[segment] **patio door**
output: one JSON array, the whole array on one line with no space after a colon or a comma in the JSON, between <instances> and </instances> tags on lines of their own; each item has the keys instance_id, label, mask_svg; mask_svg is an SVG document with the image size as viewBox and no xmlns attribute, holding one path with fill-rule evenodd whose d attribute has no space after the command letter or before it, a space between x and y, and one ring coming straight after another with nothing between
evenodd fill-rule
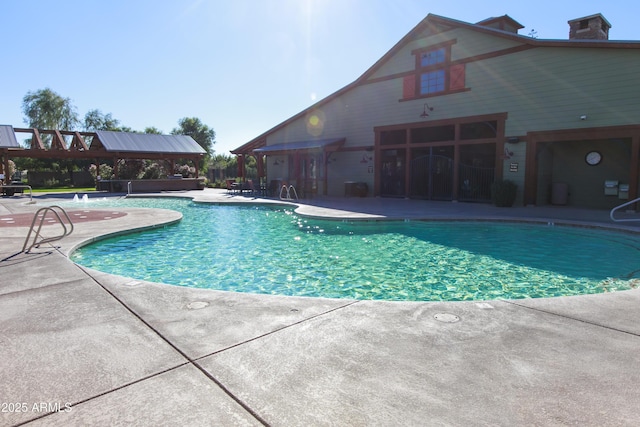
<instances>
[{"instance_id":1,"label":"patio door","mask_svg":"<svg viewBox=\"0 0 640 427\"><path fill-rule=\"evenodd\" d=\"M453 194L454 162L453 164L454 146L439 146L412 150L411 169L411 197L432 200L452 200Z\"/></svg>"},{"instance_id":2,"label":"patio door","mask_svg":"<svg viewBox=\"0 0 640 427\"><path fill-rule=\"evenodd\" d=\"M491 201L491 186L494 181L495 171L496 146L493 142L486 144L466 145L460 146L460 161L458 166L459 180L458 199L462 201L479 202L483 202L487 203Z\"/></svg>"},{"instance_id":3,"label":"patio door","mask_svg":"<svg viewBox=\"0 0 640 427\"><path fill-rule=\"evenodd\" d=\"M297 178L298 184L300 187L299 191L301 196L308 198L318 194L319 180L321 179L322 171L321 164L322 166L322 154L312 153L314 154L304 154L300 156L300 173Z\"/></svg>"},{"instance_id":4,"label":"patio door","mask_svg":"<svg viewBox=\"0 0 640 427\"><path fill-rule=\"evenodd\" d=\"M381 153L381 181L380 192L381 196L401 197L405 195L405 149L383 150Z\"/></svg>"}]
</instances>

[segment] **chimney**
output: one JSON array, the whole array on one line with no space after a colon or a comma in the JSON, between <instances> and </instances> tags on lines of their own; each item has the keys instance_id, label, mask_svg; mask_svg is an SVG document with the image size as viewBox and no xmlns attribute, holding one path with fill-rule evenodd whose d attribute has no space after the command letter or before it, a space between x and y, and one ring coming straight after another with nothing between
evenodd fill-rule
<instances>
[{"instance_id":1,"label":"chimney","mask_svg":"<svg viewBox=\"0 0 640 427\"><path fill-rule=\"evenodd\" d=\"M568 21L570 27L569 38L571 40L575 40L579 39L584 40L609 40L609 30L612 26L600 13L593 15Z\"/></svg>"}]
</instances>

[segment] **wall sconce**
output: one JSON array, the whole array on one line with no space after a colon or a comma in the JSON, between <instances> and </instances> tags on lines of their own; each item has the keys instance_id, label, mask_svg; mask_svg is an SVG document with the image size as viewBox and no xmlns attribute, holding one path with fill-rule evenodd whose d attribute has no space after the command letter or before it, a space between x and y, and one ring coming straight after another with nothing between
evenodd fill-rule
<instances>
[{"instance_id":1,"label":"wall sconce","mask_svg":"<svg viewBox=\"0 0 640 427\"><path fill-rule=\"evenodd\" d=\"M580 115L580 117L579 117L581 121L584 121L588 119L586 118L588 118L586 114L582 114L584 115Z\"/></svg>"},{"instance_id":2,"label":"wall sconce","mask_svg":"<svg viewBox=\"0 0 640 427\"><path fill-rule=\"evenodd\" d=\"M433 111L434 109L434 108L429 106L428 103L424 103L424 106L423 111L420 115L419 117L424 118L428 117L429 115L427 111Z\"/></svg>"},{"instance_id":3,"label":"wall sconce","mask_svg":"<svg viewBox=\"0 0 640 427\"><path fill-rule=\"evenodd\" d=\"M520 142L519 137L508 137L506 142L510 144L515 144Z\"/></svg>"},{"instance_id":4,"label":"wall sconce","mask_svg":"<svg viewBox=\"0 0 640 427\"><path fill-rule=\"evenodd\" d=\"M365 164L370 163L368 162L373 160L373 158L372 157L368 157L366 156L368 155L364 154L360 162L360 163Z\"/></svg>"},{"instance_id":5,"label":"wall sconce","mask_svg":"<svg viewBox=\"0 0 640 427\"><path fill-rule=\"evenodd\" d=\"M279 166L280 164L279 160L276 156L274 163L272 164L275 166Z\"/></svg>"}]
</instances>

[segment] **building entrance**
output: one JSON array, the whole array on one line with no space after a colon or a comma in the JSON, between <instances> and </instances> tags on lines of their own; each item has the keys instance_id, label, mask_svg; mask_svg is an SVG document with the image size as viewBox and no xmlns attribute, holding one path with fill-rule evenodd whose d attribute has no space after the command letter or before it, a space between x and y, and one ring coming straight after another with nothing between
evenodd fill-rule
<instances>
[{"instance_id":1,"label":"building entrance","mask_svg":"<svg viewBox=\"0 0 640 427\"><path fill-rule=\"evenodd\" d=\"M411 171L411 189L410 194L412 198L422 198L432 200L451 200L453 196L454 160L454 146L446 146L444 147L431 147L424 149L418 149L412 150Z\"/></svg>"}]
</instances>

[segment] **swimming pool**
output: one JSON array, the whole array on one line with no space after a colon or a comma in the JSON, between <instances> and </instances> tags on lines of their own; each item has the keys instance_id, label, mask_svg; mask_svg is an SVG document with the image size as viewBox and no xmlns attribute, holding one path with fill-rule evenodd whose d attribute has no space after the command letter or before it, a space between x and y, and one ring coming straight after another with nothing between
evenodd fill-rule
<instances>
[{"instance_id":1,"label":"swimming pool","mask_svg":"<svg viewBox=\"0 0 640 427\"><path fill-rule=\"evenodd\" d=\"M449 301L531 298L606 292L633 288L640 284L640 245L636 235L581 228L496 222L388 221L329 221L305 219L289 209L260 206L236 206L201 204L181 199L126 199L118 202L108 202L110 206L152 207L179 210L184 216L180 223L162 228L105 239L81 248L71 255L72 260L90 268L137 279L183 286L241 292L338 298L422 301Z\"/></svg>"}]
</instances>

